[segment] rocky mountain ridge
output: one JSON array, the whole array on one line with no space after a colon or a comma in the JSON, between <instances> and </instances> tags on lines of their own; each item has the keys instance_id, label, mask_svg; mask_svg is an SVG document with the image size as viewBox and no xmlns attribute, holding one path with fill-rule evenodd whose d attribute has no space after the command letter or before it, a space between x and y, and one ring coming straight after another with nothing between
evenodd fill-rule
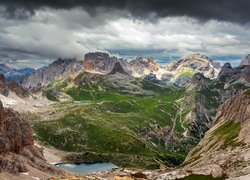
<instances>
[{"instance_id":1,"label":"rocky mountain ridge","mask_svg":"<svg viewBox=\"0 0 250 180\"><path fill-rule=\"evenodd\" d=\"M9 81L15 81L19 83L22 83L23 79L27 76L29 76L33 71L34 73L35 69L31 68L13 69L3 64L0 64L0 74L3 74L4 75L6 80Z\"/></svg>"},{"instance_id":2,"label":"rocky mountain ridge","mask_svg":"<svg viewBox=\"0 0 250 180\"><path fill-rule=\"evenodd\" d=\"M213 78L217 77L218 73L220 69L220 66L212 61L212 60L205 56L196 54L188 56L185 58L176 62L172 63L165 68L156 63L154 59L150 57L146 58L138 57L130 61L123 58L119 58L115 56L112 56L107 53L101 52L96 52L92 53L87 53L83 60L79 61L70 59L68 60L64 59L59 59L54 62L47 67L41 68L37 70L26 78L23 83L24 87L31 89L38 89L49 84L51 82L57 79L63 78L75 73L79 73L84 71L95 74L102 74L104 75L110 73L113 69L116 63L120 64L125 72L129 75L138 78L142 78L150 74L155 75L157 79L161 81L160 84L167 84L170 82L178 86L182 87L187 85L191 81L192 75L198 72L202 73L206 77Z\"/></svg>"},{"instance_id":3,"label":"rocky mountain ridge","mask_svg":"<svg viewBox=\"0 0 250 180\"><path fill-rule=\"evenodd\" d=\"M37 90L44 86L48 85L49 83L53 81L75 73L83 71L83 63L82 61L78 61L74 59L59 59L50 64L46 67L41 68L37 70L31 74L26 78L25 78L23 83L21 84L26 88L32 90Z\"/></svg>"},{"instance_id":4,"label":"rocky mountain ridge","mask_svg":"<svg viewBox=\"0 0 250 180\"><path fill-rule=\"evenodd\" d=\"M9 82L5 79L4 75L1 75L0 73L0 94L4 95L4 96L8 97L8 96L11 90L13 92L18 96L22 98L28 97L29 95L29 91L24 88L19 84L15 81L11 81Z\"/></svg>"},{"instance_id":5,"label":"rocky mountain ridge","mask_svg":"<svg viewBox=\"0 0 250 180\"><path fill-rule=\"evenodd\" d=\"M121 65L127 73L129 72L128 63L126 59L115 57L117 56L111 56L107 53L101 52L90 52L85 55L83 62L83 66L85 71L94 73L107 74L111 72L116 63L120 63Z\"/></svg>"}]
</instances>

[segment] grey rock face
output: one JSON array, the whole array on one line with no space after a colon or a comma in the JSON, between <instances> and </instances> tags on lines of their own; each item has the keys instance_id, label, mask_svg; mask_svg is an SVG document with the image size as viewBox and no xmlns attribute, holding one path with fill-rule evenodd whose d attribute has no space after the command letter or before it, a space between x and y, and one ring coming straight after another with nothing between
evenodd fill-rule
<instances>
[{"instance_id":1,"label":"grey rock face","mask_svg":"<svg viewBox=\"0 0 250 180\"><path fill-rule=\"evenodd\" d=\"M117 73L129 75L128 74L123 68L122 65L118 62L116 62L112 70L109 74L116 74Z\"/></svg>"},{"instance_id":2,"label":"grey rock face","mask_svg":"<svg viewBox=\"0 0 250 180\"><path fill-rule=\"evenodd\" d=\"M144 80L152 83L160 85L164 85L165 84L164 81L158 79L155 74L149 73L151 74L146 75L144 78Z\"/></svg>"},{"instance_id":3,"label":"grey rock face","mask_svg":"<svg viewBox=\"0 0 250 180\"><path fill-rule=\"evenodd\" d=\"M244 58L246 59L242 60L240 64L241 66L246 65L250 65L250 54L249 54Z\"/></svg>"},{"instance_id":4,"label":"grey rock face","mask_svg":"<svg viewBox=\"0 0 250 180\"><path fill-rule=\"evenodd\" d=\"M236 83L240 83L244 84L244 85L249 87L250 85L250 65L248 65L232 68L230 64L231 63L225 63L220 72L216 81L219 84L223 84L226 86L228 86Z\"/></svg>"},{"instance_id":5,"label":"grey rock face","mask_svg":"<svg viewBox=\"0 0 250 180\"><path fill-rule=\"evenodd\" d=\"M152 57L144 58L140 57L136 57L136 58L130 61L129 63L132 73L132 75L136 77L140 77L146 75L148 75L150 73L156 72L161 69L160 68L159 63L158 65Z\"/></svg>"},{"instance_id":6,"label":"grey rock face","mask_svg":"<svg viewBox=\"0 0 250 180\"><path fill-rule=\"evenodd\" d=\"M99 52L93 52L95 53L90 53L86 54L84 58L83 65L85 71L91 71L105 74L110 73L115 65L115 64L119 62L120 64L127 73L128 71L128 64L127 60L113 56L111 56L107 53Z\"/></svg>"},{"instance_id":7,"label":"grey rock face","mask_svg":"<svg viewBox=\"0 0 250 180\"><path fill-rule=\"evenodd\" d=\"M41 68L37 70L26 78L23 83L23 86L31 90L36 90L43 86L47 85L54 80L62 78L67 76L71 74L83 71L83 62L72 59L58 59L51 64L46 67Z\"/></svg>"}]
</instances>

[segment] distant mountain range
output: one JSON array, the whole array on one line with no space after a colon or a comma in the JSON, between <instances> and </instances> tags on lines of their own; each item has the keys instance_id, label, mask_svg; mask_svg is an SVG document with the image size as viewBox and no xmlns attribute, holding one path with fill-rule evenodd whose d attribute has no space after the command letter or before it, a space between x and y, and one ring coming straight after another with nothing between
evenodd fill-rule
<instances>
[{"instance_id":1,"label":"distant mountain range","mask_svg":"<svg viewBox=\"0 0 250 180\"><path fill-rule=\"evenodd\" d=\"M138 57L128 62L126 59L113 56L110 56L108 53L96 52L86 54L84 60L64 59L59 59L55 61L51 64L46 67L39 69L25 77L22 84L27 88L32 90L37 89L43 86L47 85L54 80L66 77L71 74L82 72L88 72L94 74L100 74L104 75L109 73L114 69L115 64L119 63L120 65L127 74L133 77L141 78L148 75L152 76L156 76L156 80L160 80L162 84L174 84L181 87L186 86L191 80L192 75L198 72L202 73L206 77L212 78L216 78L220 70L220 65L214 62L206 56L197 54L191 55L185 58L167 65L166 67L162 67L158 64L157 64L153 58L146 58Z\"/></svg>"},{"instance_id":2,"label":"distant mountain range","mask_svg":"<svg viewBox=\"0 0 250 180\"><path fill-rule=\"evenodd\" d=\"M6 80L11 81L15 81L19 83L21 83L24 78L34 72L35 72L35 69L27 67L28 68L17 69L13 69L3 64L0 64L0 74L3 74L5 76Z\"/></svg>"}]
</instances>

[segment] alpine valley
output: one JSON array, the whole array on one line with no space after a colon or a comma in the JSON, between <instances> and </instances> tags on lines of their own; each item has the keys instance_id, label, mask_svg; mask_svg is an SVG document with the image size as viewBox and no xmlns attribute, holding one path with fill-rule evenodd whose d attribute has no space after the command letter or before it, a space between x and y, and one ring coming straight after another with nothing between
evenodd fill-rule
<instances>
[{"instance_id":1,"label":"alpine valley","mask_svg":"<svg viewBox=\"0 0 250 180\"><path fill-rule=\"evenodd\" d=\"M127 180L140 179L158 180L169 179L233 179L250 179L250 55L246 56L239 66L233 67L227 62L223 66L204 55L192 54L184 58L165 65L160 65L151 57L139 57L129 60L103 52L92 52L86 54L83 60L69 59L58 59L47 66L36 69L29 68L21 69L12 69L4 64L0 66L0 179L84 179L123 179ZM77 163L111 162L119 168L90 174L76 174L58 168L55 164L64 162Z\"/></svg>"}]
</instances>

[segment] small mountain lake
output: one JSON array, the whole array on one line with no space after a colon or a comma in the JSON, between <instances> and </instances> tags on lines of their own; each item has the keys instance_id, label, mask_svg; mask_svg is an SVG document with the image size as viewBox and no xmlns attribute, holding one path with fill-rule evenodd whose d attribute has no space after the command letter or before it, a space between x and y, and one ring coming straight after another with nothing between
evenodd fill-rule
<instances>
[{"instance_id":1,"label":"small mountain lake","mask_svg":"<svg viewBox=\"0 0 250 180\"><path fill-rule=\"evenodd\" d=\"M118 168L117 166L111 163L81 163L77 164L63 163L59 163L61 164L56 164L56 166L62 169L75 173L82 174L82 173L85 174L99 172L109 170L116 168Z\"/></svg>"}]
</instances>

